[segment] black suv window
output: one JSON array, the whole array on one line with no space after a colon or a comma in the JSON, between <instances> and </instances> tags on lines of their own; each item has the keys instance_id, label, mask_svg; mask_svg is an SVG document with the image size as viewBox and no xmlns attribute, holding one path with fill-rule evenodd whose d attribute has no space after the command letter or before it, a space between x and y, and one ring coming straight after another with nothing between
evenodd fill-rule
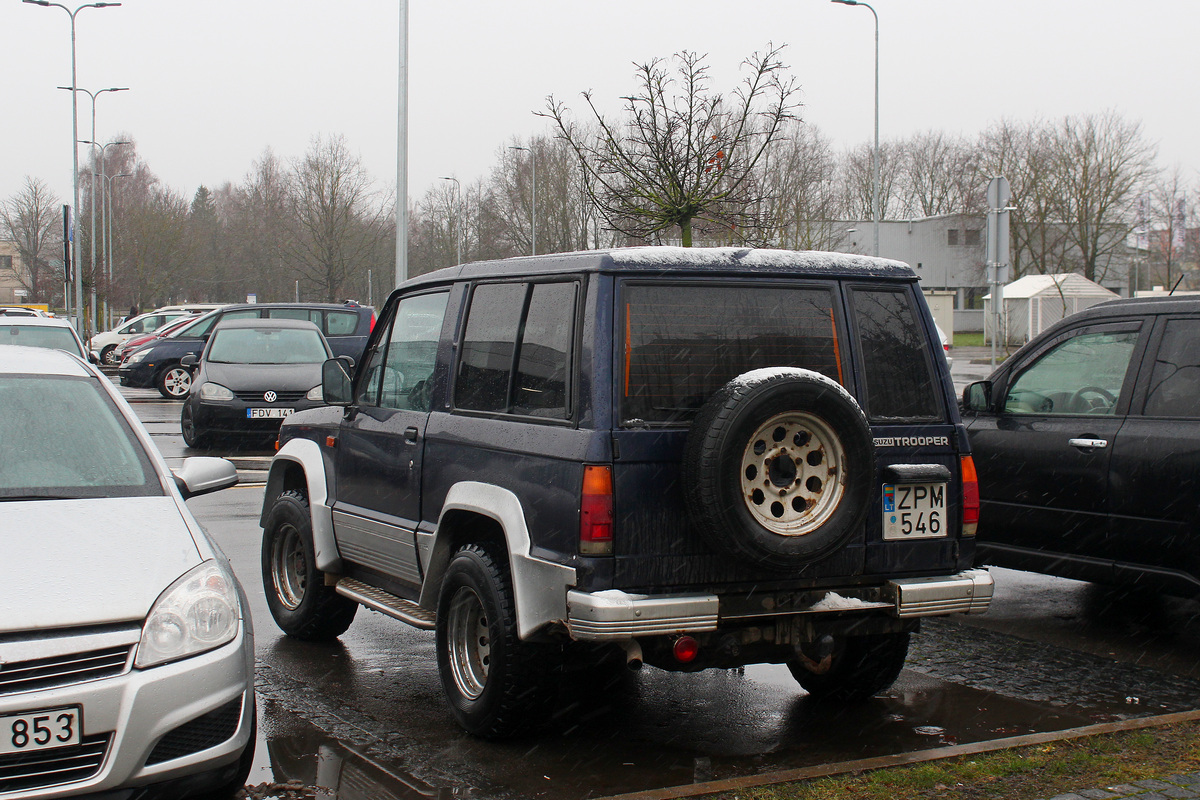
<instances>
[{"instance_id":1,"label":"black suv window","mask_svg":"<svg viewBox=\"0 0 1200 800\"><path fill-rule=\"evenodd\" d=\"M472 295L455 386L455 406L460 409L560 418L567 418L569 405L568 380L573 341L576 282L484 284L475 287Z\"/></svg>"},{"instance_id":2,"label":"black suv window","mask_svg":"<svg viewBox=\"0 0 1200 800\"><path fill-rule=\"evenodd\" d=\"M786 288L775 285L661 285L631 284L626 287L622 306L624 343L621 357L622 421L664 422L690 419L704 402L729 380L750 370L769 367L799 367L815 371L842 383L842 373L833 308L833 293L828 287Z\"/></svg>"},{"instance_id":3,"label":"black suv window","mask_svg":"<svg viewBox=\"0 0 1200 800\"><path fill-rule=\"evenodd\" d=\"M1187 418L1200 418L1200 319L1174 319L1167 322L1152 372L1144 412L1148 416Z\"/></svg>"},{"instance_id":4,"label":"black suv window","mask_svg":"<svg viewBox=\"0 0 1200 800\"><path fill-rule=\"evenodd\" d=\"M1012 414L1090 414L1113 415L1138 337L1138 330L1126 331L1094 331L1078 333L1053 346L1017 377L1008 390L1004 405L1005 412Z\"/></svg>"},{"instance_id":5,"label":"black suv window","mask_svg":"<svg viewBox=\"0 0 1200 800\"><path fill-rule=\"evenodd\" d=\"M858 399L871 421L914 420L934 420L941 418L928 338L916 312L911 294L903 290L884 290L853 289L851 295L865 380L865 396Z\"/></svg>"},{"instance_id":6,"label":"black suv window","mask_svg":"<svg viewBox=\"0 0 1200 800\"><path fill-rule=\"evenodd\" d=\"M386 336L382 336L367 356L368 364L358 397L359 404L380 406L384 408L431 411L431 394L428 382L435 366L438 344L448 297L447 291L402 298L396 305L393 317L384 324L390 327Z\"/></svg>"}]
</instances>

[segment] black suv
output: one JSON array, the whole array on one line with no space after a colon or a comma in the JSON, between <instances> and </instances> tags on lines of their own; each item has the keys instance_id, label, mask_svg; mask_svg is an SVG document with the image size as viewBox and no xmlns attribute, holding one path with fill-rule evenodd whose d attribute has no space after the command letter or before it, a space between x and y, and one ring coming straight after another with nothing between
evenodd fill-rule
<instances>
[{"instance_id":1,"label":"black suv","mask_svg":"<svg viewBox=\"0 0 1200 800\"><path fill-rule=\"evenodd\" d=\"M983 504L978 553L980 562L1110 584L1139 585L1190 597L1200 592L1200 559L1194 535L1200 525L1200 376L1200 296L1110 301L1071 316L1041 334L1008 359L988 381L973 384L964 391L964 410L976 461Z\"/></svg>"},{"instance_id":2,"label":"black suv","mask_svg":"<svg viewBox=\"0 0 1200 800\"><path fill-rule=\"evenodd\" d=\"M784 663L811 694L847 700L869 697L895 681L921 616L987 610L993 586L987 571L971 569L978 507L974 470L934 325L912 270L898 262L839 254L733 249L636 248L512 259L451 268L410 280L392 294L354 374L337 358L324 364L323 398L333 406L294 414L283 423L264 498L262 566L269 609L286 634L311 641L337 637L349 626L359 604L436 633L438 667L452 711L464 729L485 736L503 736L546 713L556 675L608 661L683 671L767 662Z\"/></svg>"},{"instance_id":3,"label":"black suv","mask_svg":"<svg viewBox=\"0 0 1200 800\"><path fill-rule=\"evenodd\" d=\"M192 369L180 363L184 356L199 354L214 326L223 320L268 318L312 321L321 331L335 355L346 355L356 360L362 352L375 321L374 308L349 301L342 305L315 303L285 303L228 305L204 315L191 324L162 339L152 341L127 356L119 367L119 378L122 386L158 389L167 399L182 399L187 397L191 388Z\"/></svg>"}]
</instances>

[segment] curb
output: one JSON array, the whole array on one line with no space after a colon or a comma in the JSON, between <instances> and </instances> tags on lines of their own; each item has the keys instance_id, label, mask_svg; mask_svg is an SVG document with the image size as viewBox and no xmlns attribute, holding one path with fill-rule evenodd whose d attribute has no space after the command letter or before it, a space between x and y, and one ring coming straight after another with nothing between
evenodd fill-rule
<instances>
[{"instance_id":1,"label":"curb","mask_svg":"<svg viewBox=\"0 0 1200 800\"><path fill-rule=\"evenodd\" d=\"M668 800L827 777L927 762L1096 735L1136 730L1200 720L1200 710L1182 712L1099 724L1057 731L982 741L968 744L834 763L701 783L601 797L596 800Z\"/></svg>"}]
</instances>

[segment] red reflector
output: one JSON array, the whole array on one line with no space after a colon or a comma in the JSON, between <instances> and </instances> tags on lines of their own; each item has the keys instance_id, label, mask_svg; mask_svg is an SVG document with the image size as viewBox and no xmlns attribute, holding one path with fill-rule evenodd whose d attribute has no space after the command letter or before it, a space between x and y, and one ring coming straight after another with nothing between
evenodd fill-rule
<instances>
[{"instance_id":1,"label":"red reflector","mask_svg":"<svg viewBox=\"0 0 1200 800\"><path fill-rule=\"evenodd\" d=\"M611 470L608 466L585 465L580 505L580 553L587 555L608 555L612 553L612 479Z\"/></svg>"},{"instance_id":2,"label":"red reflector","mask_svg":"<svg viewBox=\"0 0 1200 800\"><path fill-rule=\"evenodd\" d=\"M327 436L325 443L327 447L332 448L336 446L337 439L333 436Z\"/></svg>"},{"instance_id":3,"label":"red reflector","mask_svg":"<svg viewBox=\"0 0 1200 800\"><path fill-rule=\"evenodd\" d=\"M676 660L682 663L688 663L694 660L697 656L699 652L700 646L697 640L689 636L682 636L673 644L673 654Z\"/></svg>"},{"instance_id":4,"label":"red reflector","mask_svg":"<svg viewBox=\"0 0 1200 800\"><path fill-rule=\"evenodd\" d=\"M977 476L972 456L964 456L961 460L961 467L963 490L963 525L962 536L975 536L980 514L980 497Z\"/></svg>"}]
</instances>

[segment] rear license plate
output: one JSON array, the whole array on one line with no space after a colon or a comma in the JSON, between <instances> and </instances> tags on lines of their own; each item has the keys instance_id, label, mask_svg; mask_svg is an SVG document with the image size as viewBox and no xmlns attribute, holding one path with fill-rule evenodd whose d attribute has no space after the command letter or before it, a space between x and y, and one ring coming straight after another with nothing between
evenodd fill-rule
<instances>
[{"instance_id":1,"label":"rear license plate","mask_svg":"<svg viewBox=\"0 0 1200 800\"><path fill-rule=\"evenodd\" d=\"M79 706L27 712L23 714L0 716L0 755L16 753L23 753L77 745L81 742L82 711Z\"/></svg>"},{"instance_id":2,"label":"rear license plate","mask_svg":"<svg viewBox=\"0 0 1200 800\"><path fill-rule=\"evenodd\" d=\"M292 413L295 410L291 408L261 408L256 407L252 408L247 408L247 419L281 418L282 419Z\"/></svg>"},{"instance_id":3,"label":"rear license plate","mask_svg":"<svg viewBox=\"0 0 1200 800\"><path fill-rule=\"evenodd\" d=\"M883 540L900 540L944 537L947 533L946 504L946 483L927 484L883 484Z\"/></svg>"}]
</instances>

